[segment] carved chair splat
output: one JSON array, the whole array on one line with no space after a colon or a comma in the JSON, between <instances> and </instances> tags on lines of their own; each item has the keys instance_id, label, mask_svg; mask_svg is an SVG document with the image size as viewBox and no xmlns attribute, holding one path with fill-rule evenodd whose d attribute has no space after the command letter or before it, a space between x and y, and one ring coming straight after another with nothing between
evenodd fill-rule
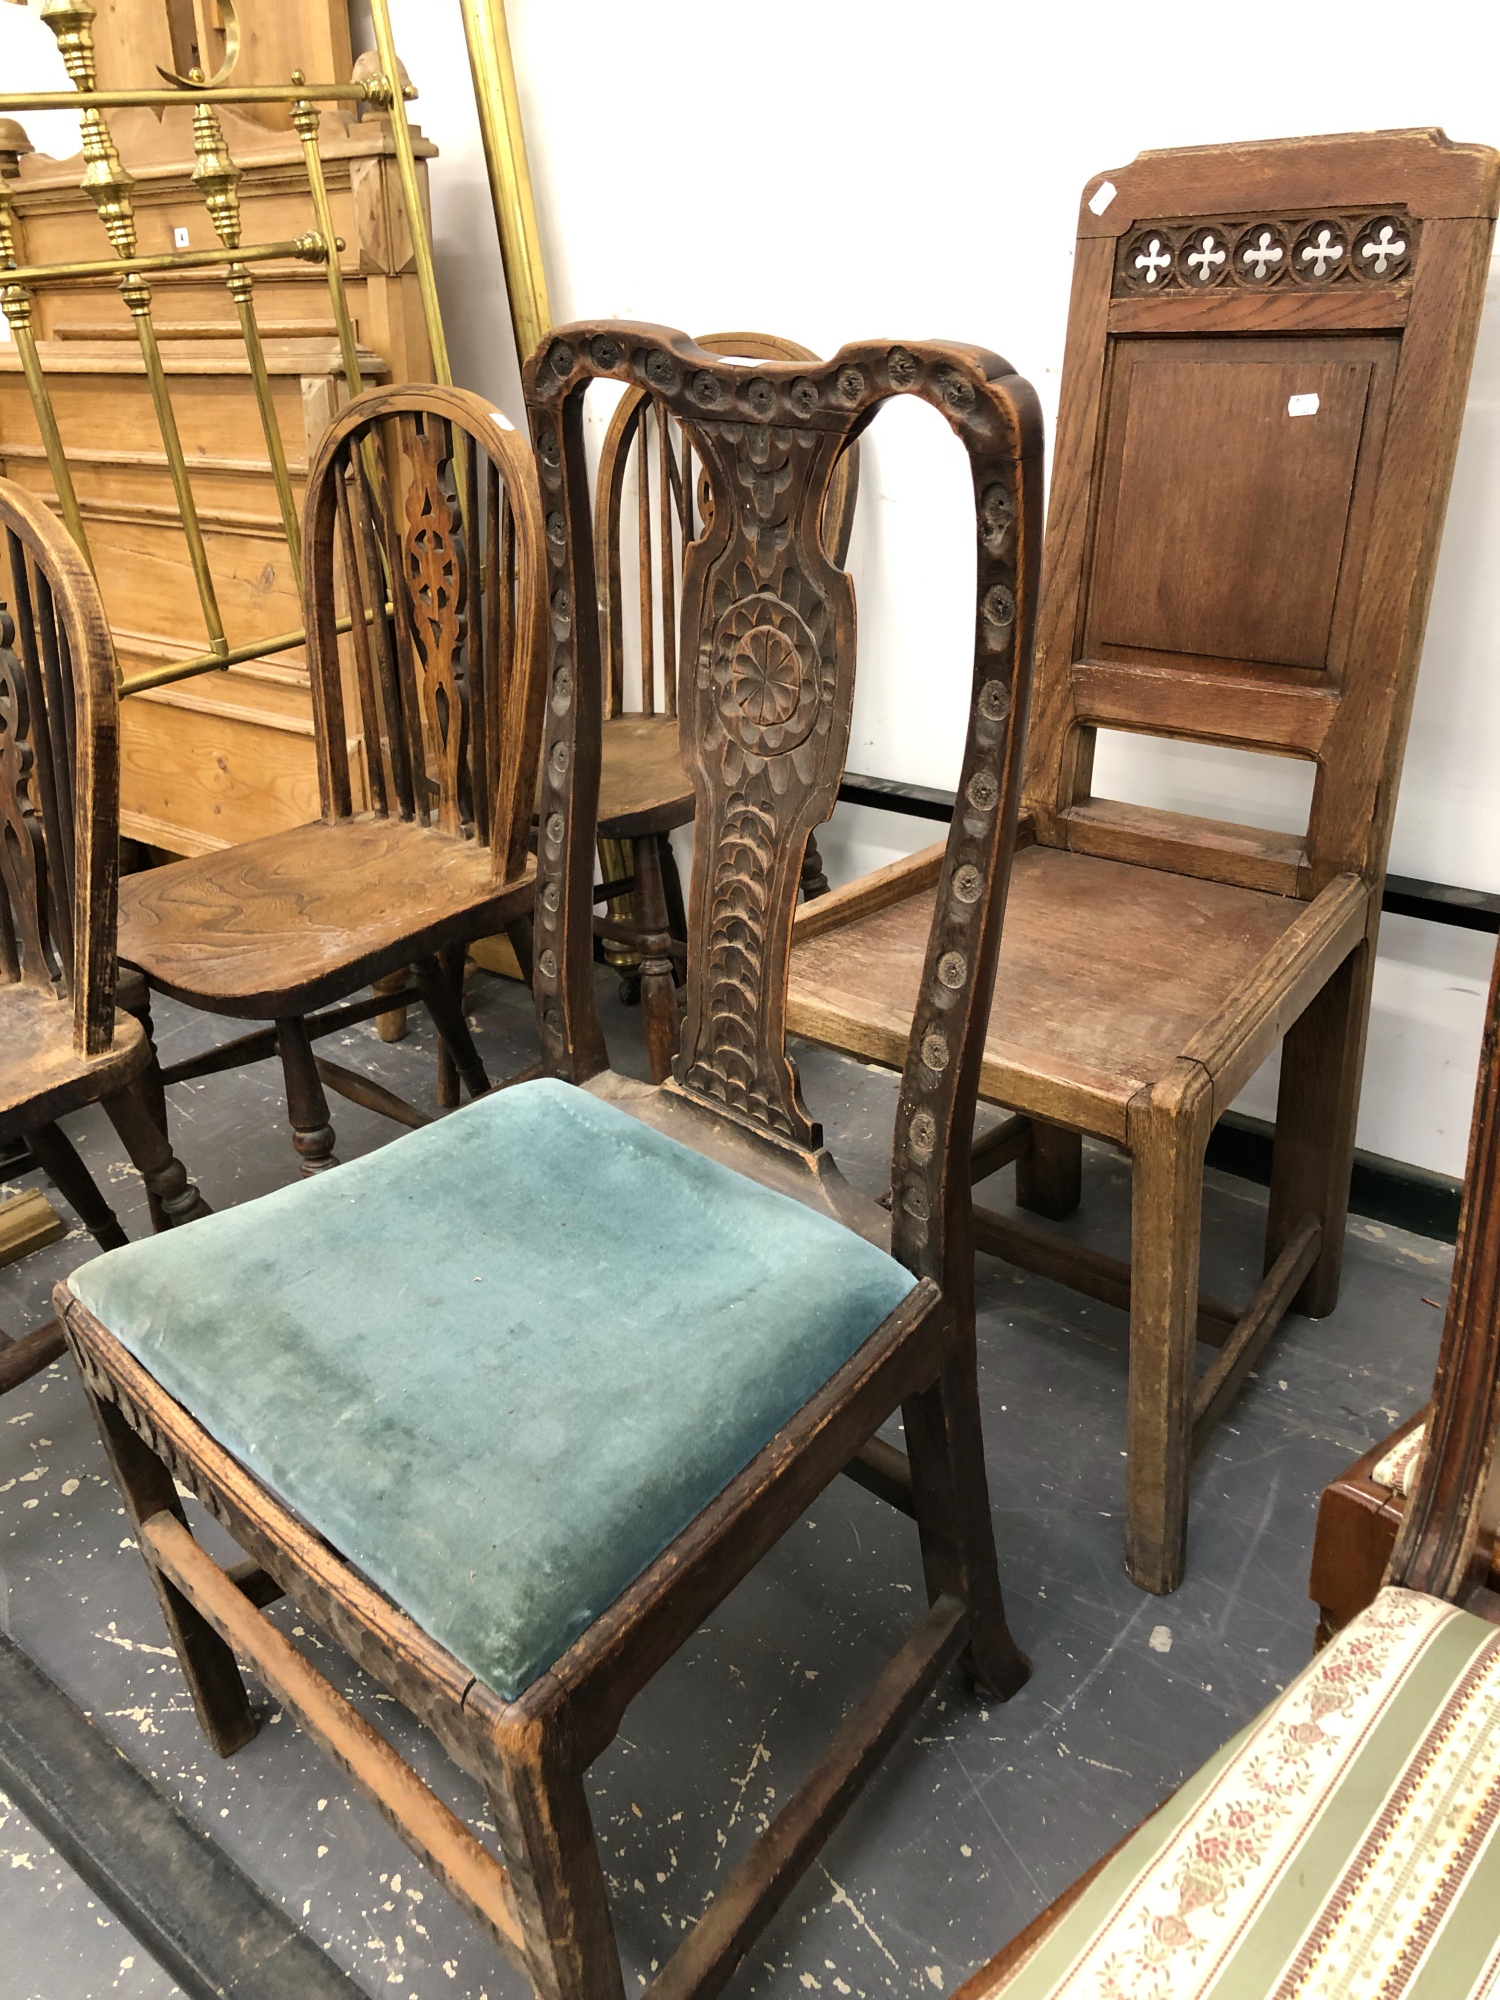
<instances>
[{"instance_id":1,"label":"carved chair splat","mask_svg":"<svg viewBox=\"0 0 1500 2000\"><path fill-rule=\"evenodd\" d=\"M961 1657L982 1687L1008 1697L1030 1672L1004 1621L985 1479L976 1376L968 1181L974 1098L1015 825L1038 557L1040 422L1031 390L991 353L937 342L846 347L830 363L732 363L663 328L606 322L558 328L526 367L548 534L548 630L533 982L546 1071L343 1169L234 1210L188 1267L158 1258L85 1267L57 1296L206 1729L227 1753L255 1727L231 1647L375 1797L405 1839L552 2000L623 2000L624 1985L584 1783L636 1694L827 1486L846 1472L915 1518L929 1608L650 1988L662 2000L717 1993L947 1664ZM961 814L952 831L927 951L920 1032L902 1083L892 1154L892 1214L845 1183L802 1101L781 1018L792 919L808 835L833 810L851 722L854 588L823 542L824 500L843 453L893 394L934 404L968 450L979 522L973 689ZM713 495L684 563L682 740L696 802L684 1041L670 1080L651 1086L610 1070L595 1003L593 905L604 703L583 398L598 377L650 390L682 428ZM502 1858L489 1855L256 1612L185 1529L172 1477L205 1502L260 1568L254 1603L281 1587L426 1723L491 1796ZM900 1410L909 1457L876 1435ZM318 1239L317 1270L291 1252L277 1247ZM275 1433L275 1465L254 1441Z\"/></svg>"},{"instance_id":2,"label":"carved chair splat","mask_svg":"<svg viewBox=\"0 0 1500 2000\"><path fill-rule=\"evenodd\" d=\"M1299 1676L1218 1756L969 1980L954 2000L1089 2000L1101 1992L1170 1992L1174 2000L1265 2000L1297 1993L1397 1991L1478 1996L1495 1992L1500 1850L1491 1835L1500 1791L1500 1605L1492 1561L1500 1519L1497 1444L1500 1439L1500 959L1489 998L1456 1259L1434 1388L1428 1439L1384 1574Z\"/></svg>"},{"instance_id":3,"label":"carved chair splat","mask_svg":"<svg viewBox=\"0 0 1500 2000\"><path fill-rule=\"evenodd\" d=\"M624 393L607 426L598 473L595 568L604 666L604 722L600 790L600 856L604 883L622 885L594 922L608 959L620 973L622 995L641 1000L652 1081L665 1081L678 1048L680 998L685 979L686 923L682 892L670 839L671 828L691 825L694 803L678 740L679 632L684 556L712 502L712 487L680 426L663 401L642 387ZM842 568L852 531L858 488L858 444L839 459L825 505L824 532L832 561ZM816 363L819 357L792 340L752 331L698 336L704 350L729 358ZM640 708L626 709L627 556L634 573ZM810 835L800 878L802 896L812 900L828 890L814 834ZM634 507L627 501L634 470Z\"/></svg>"},{"instance_id":4,"label":"carved chair splat","mask_svg":"<svg viewBox=\"0 0 1500 2000\"><path fill-rule=\"evenodd\" d=\"M116 1009L115 919L118 872L118 750L114 655L107 624L89 569L62 527L35 498L8 481L0 481L0 924L0 1142L20 1141L105 1250L127 1241L117 1219L58 1120L99 1102L143 1178L163 1224L183 1222L210 1212L146 1108L140 1087L151 1053L136 1020ZM63 1352L62 1332L54 1321L15 1340L0 1335L0 1393L26 1380Z\"/></svg>"},{"instance_id":5,"label":"carved chair splat","mask_svg":"<svg viewBox=\"0 0 1500 2000\"><path fill-rule=\"evenodd\" d=\"M208 1012L272 1024L156 1074L156 1088L277 1054L282 1062L293 1139L306 1174L336 1164L327 1089L414 1128L430 1119L374 1080L316 1055L315 1041L416 997L427 1005L444 1051L473 1097L490 1088L461 1006L465 942L526 921L533 869L526 847L541 722L533 657L541 643L541 526L531 454L500 412L467 391L418 384L371 391L346 406L324 436L309 474L304 541L309 661L323 818L316 823L128 877L121 889L120 955L155 989Z\"/></svg>"},{"instance_id":6,"label":"carved chair splat","mask_svg":"<svg viewBox=\"0 0 1500 2000\"><path fill-rule=\"evenodd\" d=\"M1185 1569L1190 1464L1288 1309L1323 1316L1336 1304L1380 899L1415 674L1493 233L1500 155L1422 130L1148 153L1084 191L1063 376L1021 838L979 1090L1017 1116L975 1158L975 1181L1014 1159L1020 1206L1059 1219L1079 1205L1082 1134L1122 1146L1133 1164L1132 1258L1114 1259L980 1208L974 1218L978 1248L1130 1311L1125 1562L1148 1591L1175 1590ZM787 1019L797 1033L897 1067L904 1061L936 863L932 849L799 913ZM1316 773L1308 830L1296 837L1094 797L1091 769L1100 728L1233 746L1312 762ZM1280 1042L1283 1060L1263 1281L1242 1312L1198 1294L1203 1158L1211 1127ZM1220 1350L1199 1376L1196 1341Z\"/></svg>"}]
</instances>

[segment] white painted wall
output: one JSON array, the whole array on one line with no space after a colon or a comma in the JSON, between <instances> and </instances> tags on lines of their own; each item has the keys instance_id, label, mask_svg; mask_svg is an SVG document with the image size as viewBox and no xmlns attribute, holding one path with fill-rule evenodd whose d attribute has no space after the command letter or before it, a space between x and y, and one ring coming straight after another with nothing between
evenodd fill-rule
<instances>
[{"instance_id":1,"label":"white painted wall","mask_svg":"<svg viewBox=\"0 0 1500 2000\"><path fill-rule=\"evenodd\" d=\"M1456 139L1500 141L1500 18L1487 0L1436 0L1417 15L1388 1L1264 0L1252 10L1150 0L1125 11L1096 3L1010 8L959 0L938 12L828 0L765 0L746 8L672 0L622 7L597 0L507 0L554 315L631 315L685 328L766 327L828 353L849 338L949 335L995 346L1036 383L1051 428L1061 361L1078 190L1087 178L1152 146L1439 123ZM852 559L860 599L860 677L850 767L918 782L953 783L968 669L968 497L959 448L934 413L898 403L883 412L868 443ZM1500 890L1500 579L1500 274L1492 283L1432 612L1391 861L1398 873ZM1453 1174L1462 1168L1491 939L1391 918L1384 928L1359 1141L1370 1149ZM421 95L413 113L442 150L431 180L437 255L456 375L523 415L456 0L392 0L398 42ZM1193 747L1115 739L1100 755L1097 789L1184 809L1292 827L1306 787L1297 766ZM935 830L918 822L841 806L822 843L836 880L924 842ZM29 82L17 27L40 26L0 5L0 74L11 89ZM1246 1108L1269 1115L1275 1088L1264 1074L1245 1095Z\"/></svg>"}]
</instances>

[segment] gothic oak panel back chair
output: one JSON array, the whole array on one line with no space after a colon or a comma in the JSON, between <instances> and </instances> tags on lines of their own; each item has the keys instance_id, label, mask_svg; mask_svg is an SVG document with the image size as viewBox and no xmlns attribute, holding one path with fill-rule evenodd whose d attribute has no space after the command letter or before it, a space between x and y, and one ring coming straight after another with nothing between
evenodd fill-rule
<instances>
[{"instance_id":1,"label":"gothic oak panel back chair","mask_svg":"<svg viewBox=\"0 0 1500 2000\"><path fill-rule=\"evenodd\" d=\"M1126 1568L1143 1589L1172 1591L1184 1573L1190 1463L1289 1307L1320 1317L1336 1303L1380 895L1420 644L1487 267L1500 157L1414 131L1154 153L1087 186L1081 212L1053 479L1021 837L980 1094L1015 1113L977 1149L975 1181L1015 1158L1020 1205L1059 1218L1079 1202L1082 1133L1123 1147L1133 1163L1132 1259L1122 1262L980 1209L974 1226L979 1247L1130 1311ZM799 913L787 1020L796 1032L897 1065L904 1059L939 852L930 849ZM1308 759L1317 774L1304 838L1123 804L1091 795L1094 735L1107 727ZM1280 1042L1282 1065L1264 1280L1243 1312L1198 1294L1202 1167L1211 1126ZM1195 1381L1195 1342L1221 1350Z\"/></svg>"},{"instance_id":2,"label":"gothic oak panel back chair","mask_svg":"<svg viewBox=\"0 0 1500 2000\"><path fill-rule=\"evenodd\" d=\"M976 1382L967 1168L978 1069L1017 807L1038 544L1040 425L1031 391L992 353L945 344L847 346L831 363L734 365L658 327L611 323L559 328L525 370L549 534L547 714L535 921L534 987L547 1076L502 1090L355 1163L217 1217L188 1262L125 1251L80 1271L58 1298L205 1727L226 1753L255 1728L230 1646L320 1739L550 2000L623 2000L624 1986L584 1780L639 1690L830 1483L845 1470L915 1517L929 1609L649 1989L662 2000L717 1991L946 1665L960 1655L983 1688L1008 1697L1030 1671L1004 1623L985 1479ZM820 527L840 456L885 399L902 392L935 404L969 451L979 524L974 679L961 814L952 832L894 1136L894 1213L849 1188L802 1103L781 1020L791 921L808 834L833 808L850 726L855 661L853 586L830 559ZM681 427L712 485L712 509L684 564L682 741L696 802L684 1045L671 1080L656 1087L610 1070L595 1006L592 910L603 709L583 397L595 377L649 389ZM184 1528L173 1475L206 1503L268 1575L246 1581L258 1603L280 1586L418 1714L490 1791L504 1862L495 1860L260 1616ZM875 1435L900 1410L906 1454Z\"/></svg>"},{"instance_id":3,"label":"gothic oak panel back chair","mask_svg":"<svg viewBox=\"0 0 1500 2000\"><path fill-rule=\"evenodd\" d=\"M540 645L541 526L531 453L492 404L468 392L427 384L373 390L349 403L324 435L309 473L305 513L305 590L322 820L126 878L121 891L120 955L156 989L207 1012L275 1023L158 1073L163 1085L280 1054L294 1142L306 1175L336 1164L325 1086L410 1127L430 1119L372 1079L315 1055L314 1041L420 995L471 1096L490 1087L463 1016L461 977L466 942L524 919L532 891L527 839L541 724L534 656ZM417 988L391 997L390 975L409 965ZM349 996L380 979L384 993L350 1003Z\"/></svg>"},{"instance_id":4,"label":"gothic oak panel back chair","mask_svg":"<svg viewBox=\"0 0 1500 2000\"><path fill-rule=\"evenodd\" d=\"M71 538L38 499L8 481L0 481L4 560L0 565L0 1142L20 1140L31 1160L49 1175L103 1249L126 1243L125 1233L58 1120L90 1104L101 1103L168 1225L210 1212L148 1112L139 1085L150 1058L149 1044L134 1018L116 1009L115 921L118 874L118 737L113 646L96 587ZM0 1392L17 1386L62 1353L62 1332L55 1322L14 1340L0 1336Z\"/></svg>"},{"instance_id":5,"label":"gothic oak panel back chair","mask_svg":"<svg viewBox=\"0 0 1500 2000\"><path fill-rule=\"evenodd\" d=\"M632 389L619 400L605 435L598 475L595 572L598 586L605 701L600 794L600 857L604 881L623 884L595 925L628 998L641 997L651 1080L665 1081L679 1047L679 995L686 955L686 920L670 830L691 824L695 804L678 743L679 619L683 556L711 502L711 484L700 471L695 481L691 444L665 406L646 389ZM854 444L839 461L826 501L824 531L831 559L842 568L850 539L858 490L858 447ZM792 340L750 331L696 337L706 351L727 357L816 363L819 357ZM641 702L637 712L625 708L626 544L633 559ZM828 890L814 835L810 833L801 878L803 896L812 898ZM627 473L635 470L634 520L627 519Z\"/></svg>"},{"instance_id":6,"label":"gothic oak panel back chair","mask_svg":"<svg viewBox=\"0 0 1500 2000\"><path fill-rule=\"evenodd\" d=\"M1492 1556L1500 1515L1495 1446L1500 1425L1500 967L1496 967L1484 1040L1454 1278L1434 1388L1430 1436L1386 1571L1367 1603L1241 1735L962 1988L957 2000L1094 2000L1099 1994L1170 1994L1173 2000L1290 2000L1290 1996L1358 1993L1493 1996L1500 1976L1495 1910L1500 1896L1500 1728L1500 1598L1493 1589Z\"/></svg>"},{"instance_id":7,"label":"gothic oak panel back chair","mask_svg":"<svg viewBox=\"0 0 1500 2000\"><path fill-rule=\"evenodd\" d=\"M1329 1484L1321 1494L1307 1592L1320 1611L1316 1642L1322 1645L1370 1603L1379 1590L1425 1459L1432 1408L1430 1404L1409 1418ZM1449 1318L1474 1311L1471 1294L1479 1281L1475 1256L1464 1248L1469 1235L1483 1227L1499 1228L1493 1217L1483 1220L1500 1198L1495 1182L1500 1170L1491 1162L1492 1183L1486 1187L1477 1180L1486 1164L1473 1153L1484 1121L1477 1109L1449 1310ZM1500 959L1497 955L1492 981L1486 1036L1481 1056L1480 1093L1500 1091ZM1492 1588L1500 1591L1500 1546L1487 1536L1480 1552L1490 1571Z\"/></svg>"}]
</instances>

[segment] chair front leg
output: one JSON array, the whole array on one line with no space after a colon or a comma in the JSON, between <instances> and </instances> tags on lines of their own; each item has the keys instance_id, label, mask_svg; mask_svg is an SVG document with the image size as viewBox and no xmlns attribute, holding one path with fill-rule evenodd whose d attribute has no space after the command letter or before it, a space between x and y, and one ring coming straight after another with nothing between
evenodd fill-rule
<instances>
[{"instance_id":1,"label":"chair front leg","mask_svg":"<svg viewBox=\"0 0 1500 2000\"><path fill-rule=\"evenodd\" d=\"M1320 1251L1290 1308L1315 1318L1329 1314L1337 1304L1344 1247L1361 1078L1367 1033L1375 952L1367 939L1354 950L1290 1029L1283 1041L1266 1242L1267 1271L1301 1222L1310 1213L1323 1224Z\"/></svg>"},{"instance_id":2,"label":"chair front leg","mask_svg":"<svg viewBox=\"0 0 1500 2000\"><path fill-rule=\"evenodd\" d=\"M35 1159L79 1217L100 1247L107 1250L123 1246L129 1239L78 1153L59 1126L50 1123L28 1134L27 1142Z\"/></svg>"},{"instance_id":3,"label":"chair front leg","mask_svg":"<svg viewBox=\"0 0 1500 2000\"><path fill-rule=\"evenodd\" d=\"M940 1375L930 1387L903 1404L902 1415L929 1603L948 1593L962 1599L968 1607L969 1636L964 1662L975 1683L999 1700L1009 1699L1030 1677L1031 1664L1010 1633L1003 1609L983 1453L973 1318L971 1310Z\"/></svg>"},{"instance_id":4,"label":"chair front leg","mask_svg":"<svg viewBox=\"0 0 1500 2000\"><path fill-rule=\"evenodd\" d=\"M1156 1085L1140 1091L1127 1108L1127 1136L1133 1157L1125 1562L1128 1575L1139 1587L1157 1594L1179 1587L1184 1573L1192 1431L1204 1153L1212 1123L1212 1083L1202 1065L1183 1059Z\"/></svg>"},{"instance_id":5,"label":"chair front leg","mask_svg":"<svg viewBox=\"0 0 1500 2000\"><path fill-rule=\"evenodd\" d=\"M624 1985L599 1853L586 1798L583 1770L569 1756L564 1733L549 1718L536 1724L526 1741L480 1747L499 1843L514 1895L530 1972L539 2000L624 2000Z\"/></svg>"},{"instance_id":6,"label":"chair front leg","mask_svg":"<svg viewBox=\"0 0 1500 2000\"><path fill-rule=\"evenodd\" d=\"M121 966L119 974L116 997L118 1006L139 1023L150 1052L149 1065L137 1083L146 1108L163 1133L170 1141L168 1104L154 1035L149 982L133 968ZM159 1198L148 1190L149 1211L153 1230L158 1233L172 1225Z\"/></svg>"},{"instance_id":7,"label":"chair front leg","mask_svg":"<svg viewBox=\"0 0 1500 2000\"><path fill-rule=\"evenodd\" d=\"M491 1086L466 1021L462 1001L462 956L457 991L437 957L429 956L413 963L413 975L441 1039L446 1045L471 1097L476 1098L487 1094Z\"/></svg>"},{"instance_id":8,"label":"chair front leg","mask_svg":"<svg viewBox=\"0 0 1500 2000\"><path fill-rule=\"evenodd\" d=\"M300 1017L287 1017L276 1021L277 1043L282 1062L293 1141L301 1160L301 1172L306 1177L339 1164L334 1153L335 1135L330 1120L328 1106L305 1021Z\"/></svg>"},{"instance_id":9,"label":"chair front leg","mask_svg":"<svg viewBox=\"0 0 1500 2000\"><path fill-rule=\"evenodd\" d=\"M261 1720L252 1708L231 1649L173 1583L154 1566L141 1539L140 1546L203 1732L218 1755L227 1757L253 1739ZM96 1394L84 1375L84 1384L129 1517L139 1540L142 1523L165 1510L186 1524L169 1467L140 1438L113 1404Z\"/></svg>"},{"instance_id":10,"label":"chair front leg","mask_svg":"<svg viewBox=\"0 0 1500 2000\"><path fill-rule=\"evenodd\" d=\"M144 1181L155 1217L160 1214L164 1226L173 1227L212 1214L211 1208L172 1149L164 1129L151 1114L144 1094L136 1085L104 1100L103 1108Z\"/></svg>"},{"instance_id":11,"label":"chair front leg","mask_svg":"<svg viewBox=\"0 0 1500 2000\"><path fill-rule=\"evenodd\" d=\"M635 842L635 908L641 938L640 989L651 1082L660 1084L669 1078L679 1045L679 1017L676 982L672 970L671 937L664 878L662 849L667 845L667 835L643 836Z\"/></svg>"},{"instance_id":12,"label":"chair front leg","mask_svg":"<svg viewBox=\"0 0 1500 2000\"><path fill-rule=\"evenodd\" d=\"M1078 1209L1081 1199L1082 1133L1044 1123L1032 1118L1029 1142L1018 1156L1016 1166L1016 1200L1020 1207L1054 1220L1062 1220Z\"/></svg>"}]
</instances>

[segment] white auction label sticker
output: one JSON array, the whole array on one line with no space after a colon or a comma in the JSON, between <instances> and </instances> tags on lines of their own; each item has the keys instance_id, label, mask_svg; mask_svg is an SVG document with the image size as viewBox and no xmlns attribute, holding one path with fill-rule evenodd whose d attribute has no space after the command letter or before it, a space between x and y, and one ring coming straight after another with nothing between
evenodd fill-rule
<instances>
[{"instance_id":1,"label":"white auction label sticker","mask_svg":"<svg viewBox=\"0 0 1500 2000\"><path fill-rule=\"evenodd\" d=\"M1320 398L1316 392L1293 394L1289 399L1286 413L1291 417L1311 416L1317 413L1320 406Z\"/></svg>"},{"instance_id":2,"label":"white auction label sticker","mask_svg":"<svg viewBox=\"0 0 1500 2000\"><path fill-rule=\"evenodd\" d=\"M504 414L496 410L492 410L490 414L492 419L498 426L507 431L513 431L515 427Z\"/></svg>"},{"instance_id":3,"label":"white auction label sticker","mask_svg":"<svg viewBox=\"0 0 1500 2000\"><path fill-rule=\"evenodd\" d=\"M1105 180L1090 198L1087 205L1096 216L1101 216L1116 197L1117 189L1110 181Z\"/></svg>"}]
</instances>

